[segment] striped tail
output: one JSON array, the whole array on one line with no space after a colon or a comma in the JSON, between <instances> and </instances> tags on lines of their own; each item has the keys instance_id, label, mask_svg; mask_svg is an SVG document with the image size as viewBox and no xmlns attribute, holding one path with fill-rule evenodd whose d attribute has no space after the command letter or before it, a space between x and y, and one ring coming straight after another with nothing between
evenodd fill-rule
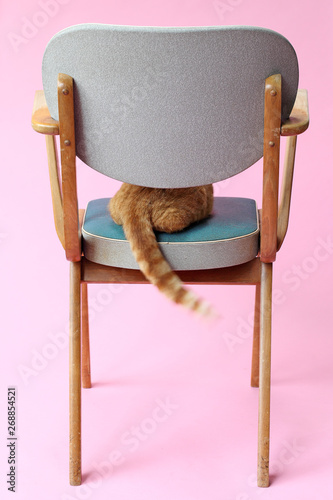
<instances>
[{"instance_id":1,"label":"striped tail","mask_svg":"<svg viewBox=\"0 0 333 500\"><path fill-rule=\"evenodd\" d=\"M185 288L183 283L171 268L161 252L154 232L148 216L141 213L139 218L130 218L123 220L123 228L127 239L130 243L132 252L142 272L148 280L153 284L165 295L174 302L183 306L205 317L216 317L209 303L197 297L192 291Z\"/></svg>"}]
</instances>

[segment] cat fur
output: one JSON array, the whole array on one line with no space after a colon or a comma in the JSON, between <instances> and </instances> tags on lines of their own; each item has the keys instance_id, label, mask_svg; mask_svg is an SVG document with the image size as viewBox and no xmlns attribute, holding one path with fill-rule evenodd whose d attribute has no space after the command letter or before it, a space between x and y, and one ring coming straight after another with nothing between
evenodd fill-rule
<instances>
[{"instance_id":1,"label":"cat fur","mask_svg":"<svg viewBox=\"0 0 333 500\"><path fill-rule=\"evenodd\" d=\"M162 253L157 242L154 230L170 233L180 231L188 226L209 216L213 207L213 188L211 184L197 187L169 189L149 188L123 183L119 190L110 201L109 208L111 216L116 223L123 226L125 235L130 244L132 252L142 272L149 281L171 300L188 308L204 316L212 316L212 310L209 304L199 298L189 289L185 288L183 283L171 268Z\"/></svg>"}]
</instances>

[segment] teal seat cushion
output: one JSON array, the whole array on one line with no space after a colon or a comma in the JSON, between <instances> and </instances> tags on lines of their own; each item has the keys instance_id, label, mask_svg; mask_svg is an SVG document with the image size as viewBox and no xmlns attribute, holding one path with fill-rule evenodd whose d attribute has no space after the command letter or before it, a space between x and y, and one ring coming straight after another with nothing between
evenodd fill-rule
<instances>
[{"instance_id":1,"label":"teal seat cushion","mask_svg":"<svg viewBox=\"0 0 333 500\"><path fill-rule=\"evenodd\" d=\"M215 197L212 216L179 232L170 234L161 232L155 232L162 251L172 267L177 270L202 269L210 269L235 265L249 261L257 256L259 248L259 228L257 208L254 200L245 198ZM82 234L84 255L88 260L105 265L125 268L138 269L138 266L132 254L129 243L126 239L122 226L117 225L112 219L108 210L109 198L104 198L91 201L87 207L83 224Z\"/></svg>"}]
</instances>

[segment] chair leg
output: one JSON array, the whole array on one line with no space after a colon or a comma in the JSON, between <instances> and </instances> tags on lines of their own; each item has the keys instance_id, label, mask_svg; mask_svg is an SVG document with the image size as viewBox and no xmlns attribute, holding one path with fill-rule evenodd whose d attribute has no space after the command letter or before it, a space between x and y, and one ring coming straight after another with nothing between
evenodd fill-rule
<instances>
[{"instance_id":1,"label":"chair leg","mask_svg":"<svg viewBox=\"0 0 333 500\"><path fill-rule=\"evenodd\" d=\"M252 355L251 378L251 387L259 387L259 359L260 347L259 349L260 341L260 300L261 288L260 283L256 285L255 304L254 320L253 341Z\"/></svg>"},{"instance_id":2,"label":"chair leg","mask_svg":"<svg viewBox=\"0 0 333 500\"><path fill-rule=\"evenodd\" d=\"M90 357L89 329L88 301L87 283L82 282L81 285L81 304L82 310L81 315L82 325L81 323L82 337L82 388L91 388L91 380Z\"/></svg>"},{"instance_id":3,"label":"chair leg","mask_svg":"<svg viewBox=\"0 0 333 500\"><path fill-rule=\"evenodd\" d=\"M271 322L272 300L272 263L261 263L261 308L260 317L260 355L259 378L259 419L258 442L258 471L257 482L259 487L269 487L269 455L270 433L270 393L271 371Z\"/></svg>"},{"instance_id":4,"label":"chair leg","mask_svg":"<svg viewBox=\"0 0 333 500\"><path fill-rule=\"evenodd\" d=\"M70 343L69 347L70 365L70 448L69 452L70 456L70 485L81 485L81 331L80 327L81 319L80 286L81 262L70 262Z\"/></svg>"}]
</instances>

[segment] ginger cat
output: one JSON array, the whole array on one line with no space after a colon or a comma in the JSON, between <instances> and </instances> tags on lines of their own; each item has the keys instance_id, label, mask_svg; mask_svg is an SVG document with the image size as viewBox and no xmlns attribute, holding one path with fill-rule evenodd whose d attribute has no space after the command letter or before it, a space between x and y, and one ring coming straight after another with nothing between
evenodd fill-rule
<instances>
[{"instance_id":1,"label":"ginger cat","mask_svg":"<svg viewBox=\"0 0 333 500\"><path fill-rule=\"evenodd\" d=\"M110 213L115 223L123 226L125 235L130 244L134 256L142 272L149 281L174 302L182 305L205 316L210 316L212 312L209 304L196 297L194 293L184 287L182 282L173 271L161 252L155 236L154 230L170 233L180 231L193 223L208 217L212 210L213 204L213 188L211 184L205 186L186 188L169 189L149 188L124 183L111 200L109 206Z\"/></svg>"}]
</instances>

